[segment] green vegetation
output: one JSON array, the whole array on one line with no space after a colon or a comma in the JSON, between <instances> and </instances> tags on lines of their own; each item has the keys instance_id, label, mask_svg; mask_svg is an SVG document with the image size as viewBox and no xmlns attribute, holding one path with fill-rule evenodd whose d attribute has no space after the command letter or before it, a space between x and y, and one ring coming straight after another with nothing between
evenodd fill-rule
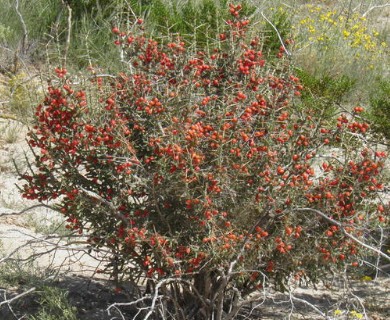
<instances>
[{"instance_id":1,"label":"green vegetation","mask_svg":"<svg viewBox=\"0 0 390 320\"><path fill-rule=\"evenodd\" d=\"M328 76L318 77L302 69L296 69L296 73L305 89L302 93L301 103L304 109L308 109L313 111L313 114L320 115L324 119L332 119L339 110L339 106L343 103L347 101L347 96L353 88L355 81L349 78L345 75L341 75L337 77Z\"/></svg>"},{"instance_id":2,"label":"green vegetation","mask_svg":"<svg viewBox=\"0 0 390 320\"><path fill-rule=\"evenodd\" d=\"M39 292L39 303L40 307L38 312L34 315L27 318L30 320L77 320L76 308L71 306L68 300L67 293L66 291L56 287L50 286L44 286Z\"/></svg>"},{"instance_id":3,"label":"green vegetation","mask_svg":"<svg viewBox=\"0 0 390 320\"><path fill-rule=\"evenodd\" d=\"M386 79L383 79L378 81L375 91L371 92L370 97L370 107L367 116L372 122L375 130L381 133L388 139L390 139L390 80Z\"/></svg>"},{"instance_id":4,"label":"green vegetation","mask_svg":"<svg viewBox=\"0 0 390 320\"><path fill-rule=\"evenodd\" d=\"M43 280L41 279L47 278L48 274L36 267L36 265L32 262L25 263L21 263L16 259L14 260L9 260L0 264L0 287L5 288L19 287L26 288L30 288L37 285L41 284Z\"/></svg>"}]
</instances>

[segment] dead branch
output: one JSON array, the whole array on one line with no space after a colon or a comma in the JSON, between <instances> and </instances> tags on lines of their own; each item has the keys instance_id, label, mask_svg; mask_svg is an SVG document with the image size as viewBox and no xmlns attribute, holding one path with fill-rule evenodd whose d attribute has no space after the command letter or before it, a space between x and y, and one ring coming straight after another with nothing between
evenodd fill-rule
<instances>
[{"instance_id":1,"label":"dead branch","mask_svg":"<svg viewBox=\"0 0 390 320\"><path fill-rule=\"evenodd\" d=\"M390 6L390 3L385 3L387 4L373 6L368 9L365 13L363 13L362 17L366 17L370 12L376 9L378 9Z\"/></svg>"},{"instance_id":2,"label":"dead branch","mask_svg":"<svg viewBox=\"0 0 390 320\"><path fill-rule=\"evenodd\" d=\"M67 19L68 26L67 31L67 35L64 52L64 66L66 66L67 58L68 53L70 45L72 28L72 9L67 1L62 0L63 5L65 5L68 11L68 21Z\"/></svg>"},{"instance_id":3,"label":"dead branch","mask_svg":"<svg viewBox=\"0 0 390 320\"><path fill-rule=\"evenodd\" d=\"M116 308L114 309L119 310L118 307L127 307L136 305L142 303L150 302L150 304L142 308L138 307L138 312L134 319L136 319L138 314L139 314L143 311L149 311L143 319L146 320L155 312L160 304L158 300L170 299L175 303L177 298L174 292L164 290L163 288L172 283L175 284L179 283L180 284L191 289L193 296L201 303L201 307L209 309L211 302L203 297L197 290L192 283L188 281L181 278L166 278L158 281L154 289L153 294L147 294L140 298L134 301L129 302L113 303L106 309L109 315L111 315L111 309Z\"/></svg>"},{"instance_id":4,"label":"dead branch","mask_svg":"<svg viewBox=\"0 0 390 320\"><path fill-rule=\"evenodd\" d=\"M38 204L24 209L18 212L2 213L0 213L0 217L6 216L17 215L21 215L27 212L36 208L43 207L50 209L54 211L56 211L54 207L49 205L42 204Z\"/></svg>"},{"instance_id":5,"label":"dead branch","mask_svg":"<svg viewBox=\"0 0 390 320\"><path fill-rule=\"evenodd\" d=\"M0 302L0 308L3 305L12 303L14 301L21 298L26 295L31 293L32 292L33 292L37 289L34 287L26 291L10 299Z\"/></svg>"},{"instance_id":6,"label":"dead branch","mask_svg":"<svg viewBox=\"0 0 390 320\"><path fill-rule=\"evenodd\" d=\"M25 53L25 48L28 41L28 32L26 24L22 15L19 9L19 0L16 0L15 5L15 9L18 16L22 25L23 30L23 34L21 48L21 52L24 53Z\"/></svg>"}]
</instances>

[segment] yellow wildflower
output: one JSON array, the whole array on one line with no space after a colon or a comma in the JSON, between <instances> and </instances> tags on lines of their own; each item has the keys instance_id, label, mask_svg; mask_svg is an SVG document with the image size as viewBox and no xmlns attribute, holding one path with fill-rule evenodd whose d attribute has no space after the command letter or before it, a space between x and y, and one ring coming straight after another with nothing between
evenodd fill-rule
<instances>
[{"instance_id":1,"label":"yellow wildflower","mask_svg":"<svg viewBox=\"0 0 390 320\"><path fill-rule=\"evenodd\" d=\"M342 315L343 312L341 310L337 309L334 311L334 315L337 316Z\"/></svg>"}]
</instances>

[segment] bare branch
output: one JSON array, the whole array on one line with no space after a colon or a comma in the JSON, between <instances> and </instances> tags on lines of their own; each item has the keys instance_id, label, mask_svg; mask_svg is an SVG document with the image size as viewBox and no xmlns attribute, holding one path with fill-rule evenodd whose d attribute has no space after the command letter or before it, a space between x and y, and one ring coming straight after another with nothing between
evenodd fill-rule
<instances>
[{"instance_id":1,"label":"bare branch","mask_svg":"<svg viewBox=\"0 0 390 320\"><path fill-rule=\"evenodd\" d=\"M9 304L18 299L36 290L36 288L34 287L26 291L10 299L0 302L0 307L5 304Z\"/></svg>"},{"instance_id":2,"label":"bare branch","mask_svg":"<svg viewBox=\"0 0 390 320\"><path fill-rule=\"evenodd\" d=\"M28 39L28 34L27 27L25 23L24 19L19 9L19 0L16 0L15 7L16 12L19 18L22 25L23 31L23 35L22 39L21 50L24 54L25 51L25 49Z\"/></svg>"},{"instance_id":3,"label":"bare branch","mask_svg":"<svg viewBox=\"0 0 390 320\"><path fill-rule=\"evenodd\" d=\"M43 207L50 209L54 211L58 211L52 206L51 206L43 204L38 204L24 209L18 212L2 213L0 213L0 217L14 215L21 215L36 208Z\"/></svg>"},{"instance_id":4,"label":"bare branch","mask_svg":"<svg viewBox=\"0 0 390 320\"><path fill-rule=\"evenodd\" d=\"M67 1L62 0L62 2L66 7L68 11L68 17L67 24L68 22L67 35L66 42L64 52L64 66L66 66L67 56L70 45L71 36L72 24L72 9Z\"/></svg>"},{"instance_id":5,"label":"bare branch","mask_svg":"<svg viewBox=\"0 0 390 320\"><path fill-rule=\"evenodd\" d=\"M365 13L363 13L362 17L366 17L371 11L375 9L382 8L390 6L390 3L385 3L387 4L373 6L368 9Z\"/></svg>"},{"instance_id":6,"label":"bare branch","mask_svg":"<svg viewBox=\"0 0 390 320\"><path fill-rule=\"evenodd\" d=\"M290 299L295 301L303 303L311 308L317 313L320 315L325 319L330 320L333 318L329 317L318 308L314 305L306 300L299 298L295 297L290 291Z\"/></svg>"},{"instance_id":7,"label":"bare branch","mask_svg":"<svg viewBox=\"0 0 390 320\"><path fill-rule=\"evenodd\" d=\"M275 31L284 50L286 54L287 54L290 58L291 54L287 49L279 32L275 25L265 16L263 12L261 12L262 17L270 24Z\"/></svg>"},{"instance_id":8,"label":"bare branch","mask_svg":"<svg viewBox=\"0 0 390 320\"><path fill-rule=\"evenodd\" d=\"M134 301L129 302L115 303L111 304L106 310L110 315L110 310L113 308L117 309L118 307L125 306L131 306L148 301L152 299L152 303L142 308L138 308L139 312L148 310L148 312L144 318L145 320L149 318L157 308L157 300L165 298L172 299L174 302L176 298L174 294L166 296L168 295L165 293L159 294L160 288L171 283L179 283L190 288L191 288L192 293L205 308L209 308L210 301L202 296L193 285L192 283L181 278L166 278L158 281L153 295L148 294ZM136 319L136 316L133 318Z\"/></svg>"}]
</instances>

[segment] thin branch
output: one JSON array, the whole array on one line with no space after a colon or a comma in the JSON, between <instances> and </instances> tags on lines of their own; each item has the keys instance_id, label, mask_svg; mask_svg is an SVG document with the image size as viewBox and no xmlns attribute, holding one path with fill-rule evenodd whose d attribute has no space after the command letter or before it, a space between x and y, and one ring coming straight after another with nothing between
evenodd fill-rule
<instances>
[{"instance_id":1,"label":"thin branch","mask_svg":"<svg viewBox=\"0 0 390 320\"><path fill-rule=\"evenodd\" d=\"M365 243L346 231L342 223L339 222L327 216L327 215L320 211L315 209L309 208L296 208L295 211L307 211L315 213L319 215L326 220L331 223L341 228L342 232L348 237L356 242L362 246L368 249L377 253L377 254L390 261L390 256L389 256L380 250Z\"/></svg>"},{"instance_id":2,"label":"thin branch","mask_svg":"<svg viewBox=\"0 0 390 320\"><path fill-rule=\"evenodd\" d=\"M0 213L0 217L14 215L21 215L26 212L27 212L36 208L43 207L50 209L54 211L58 211L53 207L48 205L42 204L38 204L24 209L18 212L2 213Z\"/></svg>"},{"instance_id":3,"label":"thin branch","mask_svg":"<svg viewBox=\"0 0 390 320\"><path fill-rule=\"evenodd\" d=\"M106 311L111 315L110 313L110 309L112 308L116 308L119 306L124 306L128 307L134 305L136 305L145 301L151 298L151 294L150 296L149 294L130 302L117 302L113 303L107 307Z\"/></svg>"},{"instance_id":4,"label":"thin branch","mask_svg":"<svg viewBox=\"0 0 390 320\"><path fill-rule=\"evenodd\" d=\"M66 66L67 57L70 45L71 37L72 19L72 9L69 4L68 2L63 0L63 4L67 7L68 13L68 18L67 23L68 21L67 35L65 47L64 52L64 66Z\"/></svg>"},{"instance_id":5,"label":"thin branch","mask_svg":"<svg viewBox=\"0 0 390 320\"><path fill-rule=\"evenodd\" d=\"M379 247L382 248L385 242L384 239L384 234L383 229L384 228L380 227L381 234L379 243ZM375 278L376 280L378 277L378 275L380 270L379 266L380 260L380 255L378 255L375 267L376 271Z\"/></svg>"},{"instance_id":6,"label":"thin branch","mask_svg":"<svg viewBox=\"0 0 390 320\"><path fill-rule=\"evenodd\" d=\"M149 294L137 299L137 300L129 302L125 302L119 303L119 302L111 304L106 310L110 313L110 309L119 307L124 306L130 306L152 299L151 305L143 308L138 308L144 310L148 310L148 312L144 318L144 320L148 319L154 312L157 305L157 300L162 298L166 298L165 294L159 296L159 290L163 285L167 285L170 283L180 283L185 286L187 286L192 289L192 293L206 309L209 307L210 301L204 298L193 285L192 283L183 279L171 278L166 278L168 279L163 279L157 283L154 294L152 295ZM173 297L167 297L173 300L175 299L174 295Z\"/></svg>"},{"instance_id":7,"label":"thin branch","mask_svg":"<svg viewBox=\"0 0 390 320\"><path fill-rule=\"evenodd\" d=\"M366 17L371 11L375 9L382 8L390 6L390 3L386 3L386 4L374 6L370 7L362 16L362 17Z\"/></svg>"},{"instance_id":8,"label":"thin branch","mask_svg":"<svg viewBox=\"0 0 390 320\"><path fill-rule=\"evenodd\" d=\"M34 287L26 291L10 299L0 302L0 307L5 304L9 304L18 299L36 290L36 288Z\"/></svg>"},{"instance_id":9,"label":"thin branch","mask_svg":"<svg viewBox=\"0 0 390 320\"><path fill-rule=\"evenodd\" d=\"M275 31L284 50L286 54L290 57L291 57L291 54L287 49L279 32L275 25L265 16L263 12L260 12L262 16L272 27Z\"/></svg>"},{"instance_id":10,"label":"thin branch","mask_svg":"<svg viewBox=\"0 0 390 320\"><path fill-rule=\"evenodd\" d=\"M299 298L295 297L290 291L290 299L295 301L303 303L311 308L325 319L329 320L333 318L329 317L318 308L314 305L306 300Z\"/></svg>"},{"instance_id":11,"label":"thin branch","mask_svg":"<svg viewBox=\"0 0 390 320\"><path fill-rule=\"evenodd\" d=\"M28 40L28 33L26 25L23 17L20 11L19 10L19 0L16 0L15 7L16 12L19 17L20 21L22 25L23 31L22 43L21 48L22 53L26 52L25 51L25 47Z\"/></svg>"}]
</instances>

